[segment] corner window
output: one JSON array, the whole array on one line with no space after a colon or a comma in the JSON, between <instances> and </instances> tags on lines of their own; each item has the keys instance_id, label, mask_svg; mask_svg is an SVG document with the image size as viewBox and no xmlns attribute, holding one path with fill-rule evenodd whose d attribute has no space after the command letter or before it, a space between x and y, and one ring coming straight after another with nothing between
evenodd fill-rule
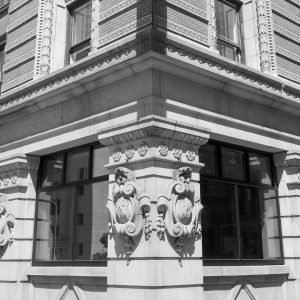
<instances>
[{"instance_id":1,"label":"corner window","mask_svg":"<svg viewBox=\"0 0 300 300\"><path fill-rule=\"evenodd\" d=\"M108 218L105 206L108 194L108 174L103 165L108 162L108 149L94 144L43 157L41 163L36 208L34 254L33 263L37 265L53 265L81 263L86 264L90 263L106 265L108 228L107 229Z\"/></svg>"},{"instance_id":2,"label":"corner window","mask_svg":"<svg viewBox=\"0 0 300 300\"><path fill-rule=\"evenodd\" d=\"M71 62L74 62L88 56L91 47L90 43L91 31L91 1L77 1L74 6L69 8L70 16L70 47L69 51L70 57Z\"/></svg>"},{"instance_id":3,"label":"corner window","mask_svg":"<svg viewBox=\"0 0 300 300\"><path fill-rule=\"evenodd\" d=\"M227 260L243 262L257 261L261 260L281 263L282 256L279 221L279 216L277 204L277 192L274 180L274 172L272 166L272 156L267 153L215 143L211 143L200 148L200 161L206 165L201 171L201 196L203 208L202 213L203 255L206 263L216 263L216 260Z\"/></svg>"},{"instance_id":4,"label":"corner window","mask_svg":"<svg viewBox=\"0 0 300 300\"><path fill-rule=\"evenodd\" d=\"M239 12L240 6L240 1L230 1L216 0L216 16L217 38L217 48L219 51L220 55L224 56L230 59L237 61L241 61L241 54L240 37L241 39L240 30Z\"/></svg>"}]
</instances>

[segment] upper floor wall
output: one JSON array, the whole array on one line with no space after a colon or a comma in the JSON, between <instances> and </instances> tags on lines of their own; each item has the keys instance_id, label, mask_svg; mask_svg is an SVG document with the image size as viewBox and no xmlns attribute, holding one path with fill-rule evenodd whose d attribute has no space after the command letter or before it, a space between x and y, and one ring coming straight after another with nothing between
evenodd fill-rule
<instances>
[{"instance_id":1,"label":"upper floor wall","mask_svg":"<svg viewBox=\"0 0 300 300\"><path fill-rule=\"evenodd\" d=\"M223 56L230 60L226 62L234 61L270 75L281 77L299 84L300 80L300 42L299 38L300 28L300 3L296 0L254 0L250 1L232 0L102 0L10 0L0 2L0 40L7 45L2 50L5 58L0 66L3 70L1 94L3 94L29 81L60 69L87 57L94 53L105 53L123 47L136 47L136 55L143 51L143 44L150 42L152 50L162 52L157 44L161 41L186 49L194 49Z\"/></svg>"}]
</instances>

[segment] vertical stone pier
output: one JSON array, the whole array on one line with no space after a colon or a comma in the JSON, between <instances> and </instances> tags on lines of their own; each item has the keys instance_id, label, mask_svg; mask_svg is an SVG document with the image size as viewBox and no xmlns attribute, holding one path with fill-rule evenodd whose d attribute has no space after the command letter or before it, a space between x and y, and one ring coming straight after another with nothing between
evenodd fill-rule
<instances>
[{"instance_id":1,"label":"vertical stone pier","mask_svg":"<svg viewBox=\"0 0 300 300\"><path fill-rule=\"evenodd\" d=\"M99 132L99 141L110 148L110 160L107 166L110 176L110 188L108 204L111 220L109 226L110 232L108 244L108 299L121 300L132 299L164 299L197 300L202 299L203 288L202 247L200 221L200 211L201 207L200 196L199 171L202 165L199 161L198 152L200 146L208 141L209 135L208 130L194 127L178 122L155 116L148 116L134 123L116 126L104 131Z\"/></svg>"}]
</instances>

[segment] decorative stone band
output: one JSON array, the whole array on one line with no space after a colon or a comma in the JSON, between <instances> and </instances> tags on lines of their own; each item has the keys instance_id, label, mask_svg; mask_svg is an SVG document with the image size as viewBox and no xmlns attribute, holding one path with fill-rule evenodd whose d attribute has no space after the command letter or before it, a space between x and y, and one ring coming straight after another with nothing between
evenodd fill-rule
<instances>
[{"instance_id":1,"label":"decorative stone band","mask_svg":"<svg viewBox=\"0 0 300 300\"><path fill-rule=\"evenodd\" d=\"M35 157L18 156L11 158L5 160L0 161L0 191L6 191L13 189L26 189L28 185L28 174L32 171L36 172L38 168L39 164L39 158Z\"/></svg>"},{"instance_id":2,"label":"decorative stone band","mask_svg":"<svg viewBox=\"0 0 300 300\"><path fill-rule=\"evenodd\" d=\"M189 125L172 120L152 115L148 117L142 118L135 123L129 124L119 125L99 132L98 138L101 144L106 146L110 146L149 137L157 137L165 139L171 139L180 142L196 145L202 145L208 142L209 136L209 130L204 128Z\"/></svg>"},{"instance_id":3,"label":"decorative stone band","mask_svg":"<svg viewBox=\"0 0 300 300\"><path fill-rule=\"evenodd\" d=\"M300 151L290 151L286 153L283 153L275 154L274 157L275 166L278 168L283 168L286 172L287 178L286 182L289 189L300 189Z\"/></svg>"}]
</instances>

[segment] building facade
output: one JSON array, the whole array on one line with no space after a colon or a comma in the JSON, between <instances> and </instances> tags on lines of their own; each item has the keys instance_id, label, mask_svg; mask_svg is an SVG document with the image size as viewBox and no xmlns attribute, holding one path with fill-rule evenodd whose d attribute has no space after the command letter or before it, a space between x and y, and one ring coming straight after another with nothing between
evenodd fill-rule
<instances>
[{"instance_id":1,"label":"building facade","mask_svg":"<svg viewBox=\"0 0 300 300\"><path fill-rule=\"evenodd\" d=\"M300 0L0 0L0 300L62 300L191 299L220 300L273 299L300 300Z\"/></svg>"}]
</instances>

